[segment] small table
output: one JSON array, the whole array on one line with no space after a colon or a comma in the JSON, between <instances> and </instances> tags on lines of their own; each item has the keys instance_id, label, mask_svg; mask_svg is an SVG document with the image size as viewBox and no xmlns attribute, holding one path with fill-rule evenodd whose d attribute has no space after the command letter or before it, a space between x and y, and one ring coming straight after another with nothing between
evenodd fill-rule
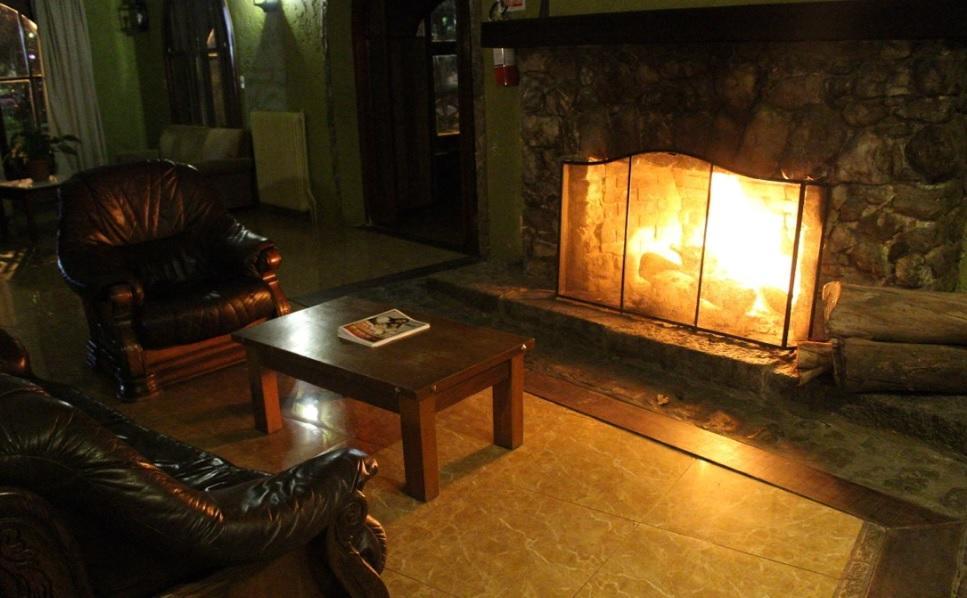
<instances>
[{"instance_id":1,"label":"small table","mask_svg":"<svg viewBox=\"0 0 967 598\"><path fill-rule=\"evenodd\" d=\"M8 236L8 225L3 203L3 199L18 200L23 207L27 223L28 233L33 243L38 240L37 230L33 216L32 202L38 196L49 194L59 194L59 189L64 182L52 176L48 181L35 182L30 179L23 179L11 181L0 181L0 238L6 240Z\"/></svg>"},{"instance_id":2,"label":"small table","mask_svg":"<svg viewBox=\"0 0 967 598\"><path fill-rule=\"evenodd\" d=\"M268 434L282 427L277 378L277 371L401 415L401 424L407 494L425 502L439 495L439 468L437 454L435 420L436 413L492 385L494 444L513 450L523 442L523 399L524 353L534 347L534 339L406 311L410 317L431 323L431 329L374 349L338 338L338 326L393 308L352 298L343 298L277 318L233 334L233 338L246 346L256 428Z\"/></svg>"}]
</instances>

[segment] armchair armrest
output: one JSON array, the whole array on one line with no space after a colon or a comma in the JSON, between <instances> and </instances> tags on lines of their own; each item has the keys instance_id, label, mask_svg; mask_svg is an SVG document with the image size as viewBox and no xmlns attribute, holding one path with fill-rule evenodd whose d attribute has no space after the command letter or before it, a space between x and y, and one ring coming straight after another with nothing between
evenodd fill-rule
<instances>
[{"instance_id":1,"label":"armchair armrest","mask_svg":"<svg viewBox=\"0 0 967 598\"><path fill-rule=\"evenodd\" d=\"M277 317L290 312L291 308L280 286L277 274L282 262L282 256L272 241L249 230L231 216L226 214L217 227L213 227L215 233L210 235L209 243L213 252L226 269L248 276L259 278L267 285L273 297Z\"/></svg>"},{"instance_id":2,"label":"armchair armrest","mask_svg":"<svg viewBox=\"0 0 967 598\"><path fill-rule=\"evenodd\" d=\"M264 252L277 252L274 242L250 230L229 215L225 215L217 225L210 230L208 241L211 252L223 266L238 273L259 278L267 271L276 270L281 263L281 257L274 259L262 258Z\"/></svg>"},{"instance_id":3,"label":"armchair armrest","mask_svg":"<svg viewBox=\"0 0 967 598\"><path fill-rule=\"evenodd\" d=\"M84 251L69 251L62 249L58 251L58 267L64 279L73 290L83 297L90 299L105 298L121 291L116 287L128 287L134 305L140 304L144 296L142 281L129 269L119 250L109 247L100 248L88 248Z\"/></svg>"}]
</instances>

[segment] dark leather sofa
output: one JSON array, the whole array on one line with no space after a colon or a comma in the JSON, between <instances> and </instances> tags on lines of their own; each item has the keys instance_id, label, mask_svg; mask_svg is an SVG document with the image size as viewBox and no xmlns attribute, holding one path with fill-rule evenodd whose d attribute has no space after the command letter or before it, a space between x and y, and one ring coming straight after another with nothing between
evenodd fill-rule
<instances>
[{"instance_id":1,"label":"dark leather sofa","mask_svg":"<svg viewBox=\"0 0 967 598\"><path fill-rule=\"evenodd\" d=\"M378 522L368 516L362 486L377 471L373 459L353 449L332 450L275 475L239 468L216 456L143 427L74 388L38 379L31 374L28 358L17 341L0 330L0 596L146 596L231 566L243 571L246 563L277 560L295 551L305 551L318 579L314 585L323 595L388 596L378 573L384 564L385 538ZM275 595L295 595L280 586Z\"/></svg>"},{"instance_id":2,"label":"dark leather sofa","mask_svg":"<svg viewBox=\"0 0 967 598\"><path fill-rule=\"evenodd\" d=\"M88 361L116 377L119 398L130 400L155 392L158 388L244 360L243 348L232 341L229 334L247 325L290 312L290 308L276 276L282 258L272 241L247 229L226 211L220 197L194 167L162 160L102 167L79 173L63 186L58 238L59 267L66 281L82 298L90 330Z\"/></svg>"}]
</instances>

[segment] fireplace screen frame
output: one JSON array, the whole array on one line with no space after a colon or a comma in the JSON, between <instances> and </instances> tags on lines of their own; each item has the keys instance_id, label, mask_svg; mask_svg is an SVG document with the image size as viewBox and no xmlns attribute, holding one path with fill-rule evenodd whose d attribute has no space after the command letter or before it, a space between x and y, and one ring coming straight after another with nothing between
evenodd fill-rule
<instances>
[{"instance_id":1,"label":"fireplace screen frame","mask_svg":"<svg viewBox=\"0 0 967 598\"><path fill-rule=\"evenodd\" d=\"M790 339L794 292L797 282L797 269L803 277L810 267L814 279L812 292L809 298L808 338L815 338L814 326L817 298L820 291L819 279L828 207L828 185L815 180L762 177L718 165L701 156L675 150L648 150L602 160L562 160L561 165L561 193L559 205L559 237L557 263L558 270L556 296L565 299L673 324L693 330L712 333L761 345L786 349L793 348L801 339ZM775 343L699 325L703 292L703 277L705 272L710 210L712 205L712 175L718 171L758 182L799 186L794 239L789 264L789 281L786 295L780 342ZM705 201L705 215L698 280L695 295L694 316L690 323L665 318L640 311L626 305L626 266L628 259L633 165L635 157L662 154L699 161L708 165L709 178ZM566 293L565 279L564 246L568 232L567 202L571 200L568 185L568 168L604 166L621 162L627 162L627 180L624 186L624 230L621 249L620 298L617 306ZM802 268L797 268L802 243L803 221L809 187L814 191L809 200L819 204L812 207L818 211L819 225L815 264L801 264Z\"/></svg>"}]
</instances>

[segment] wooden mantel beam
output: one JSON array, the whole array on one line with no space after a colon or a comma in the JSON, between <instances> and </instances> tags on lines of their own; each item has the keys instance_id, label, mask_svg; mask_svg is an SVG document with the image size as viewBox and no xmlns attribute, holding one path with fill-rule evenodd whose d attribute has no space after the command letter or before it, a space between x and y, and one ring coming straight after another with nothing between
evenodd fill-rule
<instances>
[{"instance_id":1,"label":"wooden mantel beam","mask_svg":"<svg viewBox=\"0 0 967 598\"><path fill-rule=\"evenodd\" d=\"M758 5L733 6L607 13L512 20L484 23L482 27L482 46L487 47L536 47L664 43L823 41L875 39L967 39L967 0L839 0L835 1Z\"/></svg>"}]
</instances>

